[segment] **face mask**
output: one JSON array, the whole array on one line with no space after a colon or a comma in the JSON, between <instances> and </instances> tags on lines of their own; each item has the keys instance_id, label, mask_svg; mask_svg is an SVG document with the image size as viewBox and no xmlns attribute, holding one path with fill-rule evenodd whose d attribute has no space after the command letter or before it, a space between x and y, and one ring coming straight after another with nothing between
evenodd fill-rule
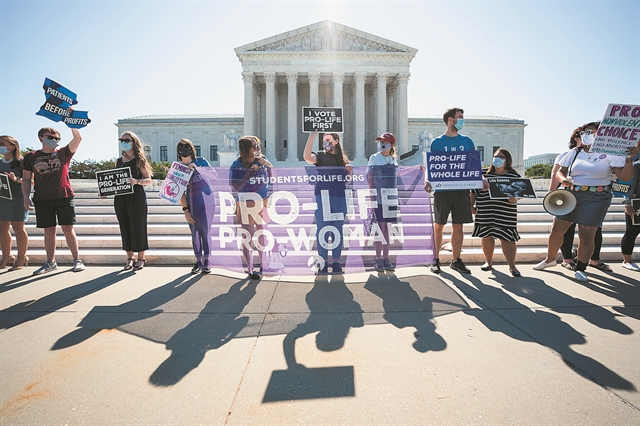
<instances>
[{"instance_id":1,"label":"face mask","mask_svg":"<svg viewBox=\"0 0 640 426\"><path fill-rule=\"evenodd\" d=\"M455 128L459 131L463 128L464 124L464 119L461 118L460 117L454 125Z\"/></svg>"},{"instance_id":2,"label":"face mask","mask_svg":"<svg viewBox=\"0 0 640 426\"><path fill-rule=\"evenodd\" d=\"M178 150L178 154L182 157L189 157L192 155L192 151L191 148L192 147L179 145Z\"/></svg>"},{"instance_id":3,"label":"face mask","mask_svg":"<svg viewBox=\"0 0 640 426\"><path fill-rule=\"evenodd\" d=\"M324 141L323 144L323 148L328 152L332 152L334 149L334 147L330 141Z\"/></svg>"},{"instance_id":4,"label":"face mask","mask_svg":"<svg viewBox=\"0 0 640 426\"><path fill-rule=\"evenodd\" d=\"M132 143L128 142L120 142L120 147L121 151L129 152L132 148Z\"/></svg>"},{"instance_id":5,"label":"face mask","mask_svg":"<svg viewBox=\"0 0 640 426\"><path fill-rule=\"evenodd\" d=\"M45 137L45 138L42 139L43 144L48 148L53 149L57 147L59 143L60 142L54 139L49 139Z\"/></svg>"},{"instance_id":6,"label":"face mask","mask_svg":"<svg viewBox=\"0 0 640 426\"><path fill-rule=\"evenodd\" d=\"M9 152L8 148L5 146L0 146L0 155L4 155L8 152Z\"/></svg>"},{"instance_id":7,"label":"face mask","mask_svg":"<svg viewBox=\"0 0 640 426\"><path fill-rule=\"evenodd\" d=\"M583 145L587 146L591 146L595 139L595 135L593 134L585 134L583 135L582 136L582 141Z\"/></svg>"},{"instance_id":8,"label":"face mask","mask_svg":"<svg viewBox=\"0 0 640 426\"><path fill-rule=\"evenodd\" d=\"M493 166L498 168L503 167L505 163L505 159L498 157L494 157L492 161Z\"/></svg>"},{"instance_id":9,"label":"face mask","mask_svg":"<svg viewBox=\"0 0 640 426\"><path fill-rule=\"evenodd\" d=\"M386 151L390 149L392 145L389 143L378 142L378 151L382 152Z\"/></svg>"}]
</instances>

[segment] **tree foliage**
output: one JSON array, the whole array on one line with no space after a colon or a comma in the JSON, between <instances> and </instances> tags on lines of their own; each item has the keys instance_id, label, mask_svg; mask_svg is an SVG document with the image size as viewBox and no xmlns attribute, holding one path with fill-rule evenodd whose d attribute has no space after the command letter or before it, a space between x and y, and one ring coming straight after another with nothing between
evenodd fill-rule
<instances>
[{"instance_id":1,"label":"tree foliage","mask_svg":"<svg viewBox=\"0 0 640 426\"><path fill-rule=\"evenodd\" d=\"M532 178L542 178L549 179L551 176L552 166L547 164L537 164L525 170L525 176Z\"/></svg>"}]
</instances>

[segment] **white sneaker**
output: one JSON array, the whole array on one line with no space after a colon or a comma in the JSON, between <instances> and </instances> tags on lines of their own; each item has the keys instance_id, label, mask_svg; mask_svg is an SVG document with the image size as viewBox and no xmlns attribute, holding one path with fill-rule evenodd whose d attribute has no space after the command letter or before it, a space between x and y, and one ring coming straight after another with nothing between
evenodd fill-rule
<instances>
[{"instance_id":1,"label":"white sneaker","mask_svg":"<svg viewBox=\"0 0 640 426\"><path fill-rule=\"evenodd\" d=\"M72 269L73 272L77 272L85 270L85 266L81 260L80 259L76 259L75 261L74 259L74 265Z\"/></svg>"},{"instance_id":2,"label":"white sneaker","mask_svg":"<svg viewBox=\"0 0 640 426\"><path fill-rule=\"evenodd\" d=\"M55 260L51 262L47 262L42 266L33 272L33 275L38 275L50 272L54 270L55 270L59 269Z\"/></svg>"},{"instance_id":3,"label":"white sneaker","mask_svg":"<svg viewBox=\"0 0 640 426\"><path fill-rule=\"evenodd\" d=\"M587 282L588 280L588 279L584 271L575 271L575 276L576 280L583 282Z\"/></svg>"},{"instance_id":4,"label":"white sneaker","mask_svg":"<svg viewBox=\"0 0 640 426\"><path fill-rule=\"evenodd\" d=\"M633 262L630 263L626 262L622 262L622 267L629 270L640 272L640 266Z\"/></svg>"},{"instance_id":5,"label":"white sneaker","mask_svg":"<svg viewBox=\"0 0 640 426\"><path fill-rule=\"evenodd\" d=\"M554 267L558 264L557 263L554 259L552 262L546 263L545 260L544 260L539 263L533 266L533 269L536 270L542 270L549 267Z\"/></svg>"}]
</instances>

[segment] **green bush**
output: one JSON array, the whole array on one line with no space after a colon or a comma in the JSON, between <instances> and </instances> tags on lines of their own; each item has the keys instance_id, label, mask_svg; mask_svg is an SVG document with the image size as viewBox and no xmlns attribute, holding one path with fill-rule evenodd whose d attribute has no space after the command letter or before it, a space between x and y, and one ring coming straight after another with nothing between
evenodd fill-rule
<instances>
[{"instance_id":1,"label":"green bush","mask_svg":"<svg viewBox=\"0 0 640 426\"><path fill-rule=\"evenodd\" d=\"M98 162L91 159L80 162L72 159L69 169L69 175L71 179L96 179L96 172L115 168L115 159L107 160L103 160Z\"/></svg>"},{"instance_id":2,"label":"green bush","mask_svg":"<svg viewBox=\"0 0 640 426\"><path fill-rule=\"evenodd\" d=\"M171 162L161 162L151 161L150 163L153 171L153 175L152 178L155 179L159 179L161 180L166 178L168 172L171 165Z\"/></svg>"},{"instance_id":3,"label":"green bush","mask_svg":"<svg viewBox=\"0 0 640 426\"><path fill-rule=\"evenodd\" d=\"M552 166L547 164L536 164L530 168L525 171L525 176L532 178L538 177L539 178L549 179L551 176Z\"/></svg>"}]
</instances>

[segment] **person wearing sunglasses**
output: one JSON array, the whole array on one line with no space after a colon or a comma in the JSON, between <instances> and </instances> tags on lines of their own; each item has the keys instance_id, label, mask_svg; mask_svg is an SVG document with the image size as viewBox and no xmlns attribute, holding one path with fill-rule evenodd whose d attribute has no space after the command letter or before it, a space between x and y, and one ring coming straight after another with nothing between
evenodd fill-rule
<instances>
[{"instance_id":1,"label":"person wearing sunglasses","mask_svg":"<svg viewBox=\"0 0 640 426\"><path fill-rule=\"evenodd\" d=\"M82 140L81 134L78 129L71 129L73 139L65 146L59 149L60 134L58 130L50 127L44 127L38 133L38 137L42 145L41 149L25 154L23 164L23 180L29 182L33 176L34 186L33 202L29 197L31 189L30 185L22 185L25 209L32 210L35 204L36 214L36 227L44 229L44 241L47 260L45 264L33 272L34 276L59 269L55 258L56 250L56 227L58 223L61 227L69 249L74 259L73 272L78 272L84 270L85 266L79 257L79 249L77 237L74 228L76 221L74 201L74 193L71 186L69 175L69 165Z\"/></svg>"},{"instance_id":2,"label":"person wearing sunglasses","mask_svg":"<svg viewBox=\"0 0 640 426\"><path fill-rule=\"evenodd\" d=\"M574 209L570 213L554 216L552 228L548 241L548 250L547 257L532 268L536 270L542 270L546 268L556 266L556 255L563 242L564 234L572 223L577 223L579 239L577 262L574 273L576 280L583 282L589 281L585 271L594 250L594 242L597 228L601 227L612 200L610 176L612 172L621 180L628 180L632 177L633 171L631 157L637 155L640 150L637 146L627 149L628 157L616 156L591 152L590 148L595 139L600 122L590 122L574 130L572 137L580 141L582 145L575 148L559 161L560 169L555 176L561 184L575 195L577 203Z\"/></svg>"},{"instance_id":3,"label":"person wearing sunglasses","mask_svg":"<svg viewBox=\"0 0 640 426\"><path fill-rule=\"evenodd\" d=\"M238 233L242 240L249 241L249 244L242 244L242 250L243 260L247 268L249 277L253 279L259 279L264 269L264 251L259 249L260 265L257 272L253 260L253 251L249 245L254 244L254 235L258 230L262 230L268 221L267 209L268 195L268 182L270 174L270 170L273 166L261 151L261 143L259 137L249 135L241 137L238 141L239 157L230 165L229 176L229 181L232 188L236 193L236 222L241 228ZM262 203L258 216L248 213L256 207L257 203ZM265 237L260 235L259 242L261 246L265 246Z\"/></svg>"},{"instance_id":4,"label":"person wearing sunglasses","mask_svg":"<svg viewBox=\"0 0 640 426\"><path fill-rule=\"evenodd\" d=\"M207 274L211 273L210 267L212 263L211 250L212 246L211 229L216 207L215 196L210 180L217 180L217 174L205 157L196 157L196 148L190 139L182 138L177 145L177 153L181 163L194 170L180 202L185 218L189 225L192 236L192 244L196 261L191 271L194 274Z\"/></svg>"},{"instance_id":5,"label":"person wearing sunglasses","mask_svg":"<svg viewBox=\"0 0 640 426\"><path fill-rule=\"evenodd\" d=\"M132 269L136 271L142 269L146 264L145 252L148 248L147 221L148 210L146 194L143 186L151 184L152 168L145 156L143 143L135 133L128 131L121 134L119 141L119 147L121 155L116 162L116 168L129 167L131 172L131 183L134 192L130 194L119 195L114 198L114 207L118 221L122 240L122 248L126 251L127 260L123 270L127 271Z\"/></svg>"}]
</instances>

